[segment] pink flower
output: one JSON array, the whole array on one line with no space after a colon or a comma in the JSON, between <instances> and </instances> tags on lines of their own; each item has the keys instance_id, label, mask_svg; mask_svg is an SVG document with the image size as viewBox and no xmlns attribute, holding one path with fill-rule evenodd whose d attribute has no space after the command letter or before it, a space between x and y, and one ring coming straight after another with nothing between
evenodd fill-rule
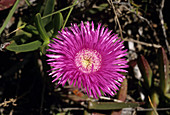
<instances>
[{"instance_id":1,"label":"pink flower","mask_svg":"<svg viewBox=\"0 0 170 115\"><path fill-rule=\"evenodd\" d=\"M126 54L127 50L123 50L124 46L122 41L114 34L110 34L113 32L108 30L108 28L102 27L99 23L97 29L94 29L94 25L92 21L91 27L89 21L85 25L81 21L80 29L76 24L72 24L70 28L66 28L60 32L57 36L58 39L54 38L49 45L49 49L46 51L53 52L50 54L46 54L50 59L47 60L49 65L52 67L50 75L55 79L51 82L54 82L58 80L58 84L63 86L68 81L69 84L82 89L86 92L89 97L92 96L95 98L102 95L101 91L105 94L114 95L121 85L121 83L125 77L124 75L120 74L120 72L128 72L123 69L128 67L127 62L125 58L123 58Z\"/></svg>"}]
</instances>

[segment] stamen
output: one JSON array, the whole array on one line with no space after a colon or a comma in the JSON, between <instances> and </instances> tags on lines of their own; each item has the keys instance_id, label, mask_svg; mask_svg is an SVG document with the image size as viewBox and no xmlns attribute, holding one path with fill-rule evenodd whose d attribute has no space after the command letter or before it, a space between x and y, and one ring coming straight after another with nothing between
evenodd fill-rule
<instances>
[{"instance_id":1,"label":"stamen","mask_svg":"<svg viewBox=\"0 0 170 115\"><path fill-rule=\"evenodd\" d=\"M84 73L88 73L95 72L99 70L101 66L101 56L96 50L84 49L80 51L76 54L75 61L76 66L80 69L78 70L80 70Z\"/></svg>"}]
</instances>

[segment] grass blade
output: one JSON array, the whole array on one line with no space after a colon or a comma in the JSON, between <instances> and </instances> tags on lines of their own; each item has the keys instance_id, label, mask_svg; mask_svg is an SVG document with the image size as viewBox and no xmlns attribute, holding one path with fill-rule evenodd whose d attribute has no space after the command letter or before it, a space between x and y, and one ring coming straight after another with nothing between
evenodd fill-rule
<instances>
[{"instance_id":1,"label":"grass blade","mask_svg":"<svg viewBox=\"0 0 170 115\"><path fill-rule=\"evenodd\" d=\"M20 0L17 0L12 8L9 13L2 26L0 29L0 36L1 34L5 28L9 21L13 15L18 5Z\"/></svg>"}]
</instances>

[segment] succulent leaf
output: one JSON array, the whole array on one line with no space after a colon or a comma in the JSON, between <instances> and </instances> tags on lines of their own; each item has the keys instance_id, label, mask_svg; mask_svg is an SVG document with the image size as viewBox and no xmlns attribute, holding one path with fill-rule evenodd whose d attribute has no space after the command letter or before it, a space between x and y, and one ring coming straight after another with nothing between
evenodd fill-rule
<instances>
[{"instance_id":1,"label":"succulent leaf","mask_svg":"<svg viewBox=\"0 0 170 115\"><path fill-rule=\"evenodd\" d=\"M140 55L137 62L138 62L138 65L142 75L143 76L146 88L150 88L152 83L152 71L150 66L148 62L143 55Z\"/></svg>"},{"instance_id":2,"label":"succulent leaf","mask_svg":"<svg viewBox=\"0 0 170 115\"><path fill-rule=\"evenodd\" d=\"M166 95L170 89L170 83L169 85L170 80L169 71L169 62L166 54L164 49L163 48L159 48L158 51L158 62L159 68L160 82L160 87L163 93Z\"/></svg>"}]
</instances>

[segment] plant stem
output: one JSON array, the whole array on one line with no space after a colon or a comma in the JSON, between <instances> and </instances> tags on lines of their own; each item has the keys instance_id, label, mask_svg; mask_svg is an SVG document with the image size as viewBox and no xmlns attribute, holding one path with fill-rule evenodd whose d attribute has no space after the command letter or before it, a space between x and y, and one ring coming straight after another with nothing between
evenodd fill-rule
<instances>
[{"instance_id":1,"label":"plant stem","mask_svg":"<svg viewBox=\"0 0 170 115\"><path fill-rule=\"evenodd\" d=\"M53 15L63 11L73 7L74 6L78 5L76 4L72 4L74 5L71 5L62 9L52 13L42 17L41 19L43 19ZM83 0L83 1L84 1L85 0Z\"/></svg>"},{"instance_id":2,"label":"plant stem","mask_svg":"<svg viewBox=\"0 0 170 115\"><path fill-rule=\"evenodd\" d=\"M69 12L67 16L63 25L62 29L64 29L65 26L71 13L73 9L73 7L71 7ZM76 4L77 0L75 0L73 4L74 6Z\"/></svg>"},{"instance_id":3,"label":"plant stem","mask_svg":"<svg viewBox=\"0 0 170 115\"><path fill-rule=\"evenodd\" d=\"M26 4L29 6L31 6L31 4L29 0L25 0Z\"/></svg>"}]
</instances>

